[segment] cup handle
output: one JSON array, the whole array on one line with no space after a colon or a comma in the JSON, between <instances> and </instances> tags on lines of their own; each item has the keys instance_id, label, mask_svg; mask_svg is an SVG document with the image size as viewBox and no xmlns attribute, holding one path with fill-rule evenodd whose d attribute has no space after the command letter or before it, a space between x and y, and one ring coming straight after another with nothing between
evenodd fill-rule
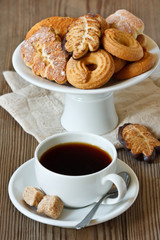
<instances>
[{"instance_id":1,"label":"cup handle","mask_svg":"<svg viewBox=\"0 0 160 240\"><path fill-rule=\"evenodd\" d=\"M114 174L108 174L108 175L104 177L103 176L102 183L104 186L108 180L109 181L113 182L113 185L114 183L118 191L118 196L115 198L106 198L103 202L103 204L115 204L121 201L125 195L127 190L127 187L125 182L122 177L118 175L113 173Z\"/></svg>"}]
</instances>

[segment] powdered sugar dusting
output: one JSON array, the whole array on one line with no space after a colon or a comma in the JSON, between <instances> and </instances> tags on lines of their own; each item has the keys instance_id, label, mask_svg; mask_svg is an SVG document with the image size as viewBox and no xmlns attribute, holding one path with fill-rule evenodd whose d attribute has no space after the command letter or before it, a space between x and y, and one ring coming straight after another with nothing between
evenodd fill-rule
<instances>
[{"instance_id":1,"label":"powdered sugar dusting","mask_svg":"<svg viewBox=\"0 0 160 240\"><path fill-rule=\"evenodd\" d=\"M136 38L138 34L140 34L142 33L144 29L144 25L141 19L140 19L128 11L123 9L120 9L113 14L109 16L106 20L110 27L117 28L122 31L128 32Z\"/></svg>"},{"instance_id":2,"label":"powdered sugar dusting","mask_svg":"<svg viewBox=\"0 0 160 240\"><path fill-rule=\"evenodd\" d=\"M31 67L34 74L50 80L54 80L59 83L61 84L66 82L66 74L65 74L67 59L68 59L68 55L62 50L60 38L58 36L54 31L54 30L48 27L41 27L38 31L34 33L31 37L24 42L21 47L21 54L24 61L27 66Z\"/></svg>"}]
</instances>

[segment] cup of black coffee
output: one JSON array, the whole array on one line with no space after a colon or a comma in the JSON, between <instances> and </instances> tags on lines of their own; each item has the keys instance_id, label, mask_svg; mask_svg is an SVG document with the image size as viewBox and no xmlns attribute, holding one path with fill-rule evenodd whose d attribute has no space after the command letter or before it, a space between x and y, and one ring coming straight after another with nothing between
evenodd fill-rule
<instances>
[{"instance_id":1,"label":"cup of black coffee","mask_svg":"<svg viewBox=\"0 0 160 240\"><path fill-rule=\"evenodd\" d=\"M113 144L103 137L90 133L68 132L64 133L56 134L42 141L37 147L35 151L35 171L38 184L41 189L48 195L56 195L60 197L64 203L65 206L78 208L86 206L95 202L110 189L113 183L117 186L118 192L118 197L114 199L107 199L106 203L111 204L119 202L123 197L126 191L126 186L122 178L116 174L117 162L117 153Z\"/></svg>"}]
</instances>

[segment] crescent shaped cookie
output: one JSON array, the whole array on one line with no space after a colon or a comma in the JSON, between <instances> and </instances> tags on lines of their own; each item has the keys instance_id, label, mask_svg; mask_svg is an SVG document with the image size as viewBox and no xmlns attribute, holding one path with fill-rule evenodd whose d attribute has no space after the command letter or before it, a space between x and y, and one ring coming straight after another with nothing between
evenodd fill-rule
<instances>
[{"instance_id":1,"label":"crescent shaped cookie","mask_svg":"<svg viewBox=\"0 0 160 240\"><path fill-rule=\"evenodd\" d=\"M134 37L127 33L119 30L117 29L106 29L103 36L102 41L102 42L104 49L113 55L121 59L129 61L136 61L140 60L143 56L143 49L136 39L134 39Z\"/></svg>"},{"instance_id":2,"label":"crescent shaped cookie","mask_svg":"<svg viewBox=\"0 0 160 240\"><path fill-rule=\"evenodd\" d=\"M62 84L66 82L66 66L68 58L68 56L62 49L61 45L61 41L59 37L54 31L54 30L49 27L42 27L37 31L21 45L21 55L26 65L31 68L34 74L40 76L49 80L55 80L57 83Z\"/></svg>"},{"instance_id":3,"label":"crescent shaped cookie","mask_svg":"<svg viewBox=\"0 0 160 240\"><path fill-rule=\"evenodd\" d=\"M114 75L115 78L120 80L132 78L133 77L141 74L147 71L153 67L155 63L155 59L154 55L148 52L144 52L144 57L140 60L136 62L130 63L129 63L121 70Z\"/></svg>"},{"instance_id":4,"label":"crescent shaped cookie","mask_svg":"<svg viewBox=\"0 0 160 240\"><path fill-rule=\"evenodd\" d=\"M148 45L147 38L144 36L146 35L140 34L139 34L136 39L140 44L145 52L146 50L147 52L147 43Z\"/></svg>"},{"instance_id":5,"label":"crescent shaped cookie","mask_svg":"<svg viewBox=\"0 0 160 240\"><path fill-rule=\"evenodd\" d=\"M70 24L77 19L75 18L66 17L56 16L52 16L52 17L44 19L34 25L28 32L25 39L27 40L29 38L38 30L43 26L53 28L56 34L58 34L62 40L67 32L67 29Z\"/></svg>"},{"instance_id":6,"label":"crescent shaped cookie","mask_svg":"<svg viewBox=\"0 0 160 240\"><path fill-rule=\"evenodd\" d=\"M114 55L113 58L115 66L115 73L119 72L126 64L128 62L124 60L116 57Z\"/></svg>"},{"instance_id":7,"label":"crescent shaped cookie","mask_svg":"<svg viewBox=\"0 0 160 240\"><path fill-rule=\"evenodd\" d=\"M82 89L91 89L98 88L102 86L107 82L108 82L115 70L114 63L112 56L104 50L100 49L96 52L93 52L89 53L84 57L78 60L74 60L72 57L68 62L66 71L67 77L68 82L75 87Z\"/></svg>"}]
</instances>

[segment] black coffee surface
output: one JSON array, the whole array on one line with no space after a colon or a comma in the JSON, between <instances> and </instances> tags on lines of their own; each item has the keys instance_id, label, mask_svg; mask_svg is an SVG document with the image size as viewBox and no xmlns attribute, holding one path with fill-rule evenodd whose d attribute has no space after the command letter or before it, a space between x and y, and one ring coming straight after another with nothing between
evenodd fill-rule
<instances>
[{"instance_id":1,"label":"black coffee surface","mask_svg":"<svg viewBox=\"0 0 160 240\"><path fill-rule=\"evenodd\" d=\"M99 171L103 169L110 164L112 160L110 155L106 152L98 147L97 147L93 145L82 143L77 143L79 142L75 143L69 143L61 144L51 148L40 157L40 161L43 166L52 171L58 173L66 175L84 175L94 173Z\"/></svg>"}]
</instances>

